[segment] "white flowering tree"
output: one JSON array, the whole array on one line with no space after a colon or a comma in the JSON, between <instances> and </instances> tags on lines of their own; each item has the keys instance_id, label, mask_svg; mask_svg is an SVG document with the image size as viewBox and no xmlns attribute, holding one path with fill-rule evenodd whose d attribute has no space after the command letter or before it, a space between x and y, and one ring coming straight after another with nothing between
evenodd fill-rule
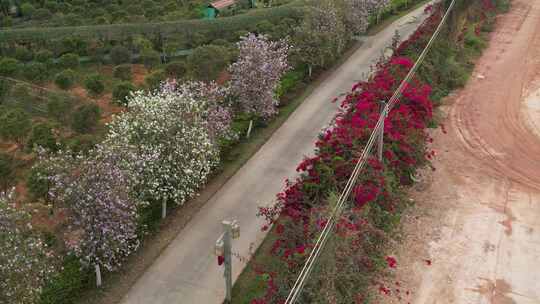
<instances>
[{"instance_id":1,"label":"white flowering tree","mask_svg":"<svg viewBox=\"0 0 540 304\"><path fill-rule=\"evenodd\" d=\"M241 38L238 44L239 53L238 60L230 66L229 70L231 74L231 91L238 99L240 109L245 112L261 117L266 118L270 117L276 113L276 107L278 103L274 96L274 92L279 84L280 79L283 75L290 67L288 63L288 55L290 51L290 46L286 40L275 41L271 41L264 35L256 35L251 33Z\"/></svg>"},{"instance_id":2,"label":"white flowering tree","mask_svg":"<svg viewBox=\"0 0 540 304\"><path fill-rule=\"evenodd\" d=\"M103 145L118 151L132 151L131 157L126 157L122 167L129 175L136 176L137 183L132 187L140 199L147 202L162 202L163 218L166 214L167 201L180 205L195 194L197 189L205 183L209 174L219 161L219 152L217 147L213 142L208 130L208 123L205 117L206 104L196 101L194 94L177 90L161 89L150 93L138 92L134 93L129 102L128 111L114 118L109 125L109 131Z\"/></svg>"},{"instance_id":3,"label":"white flowering tree","mask_svg":"<svg viewBox=\"0 0 540 304\"><path fill-rule=\"evenodd\" d=\"M45 244L42 239L33 232L29 223L30 217L28 213L15 207L12 198L10 194L0 193L0 303L8 303L33 304L37 300L44 285L56 272L56 260L52 252Z\"/></svg>"},{"instance_id":4,"label":"white flowering tree","mask_svg":"<svg viewBox=\"0 0 540 304\"><path fill-rule=\"evenodd\" d=\"M52 174L49 178L51 182L50 197L68 207L70 211L70 230L66 237L66 245L80 260L82 264L95 268L97 286L101 286L101 266L112 272L121 265L124 259L137 249L139 243L137 235L137 204L131 193L132 178L126 175L119 165L126 155L121 155L102 146L98 146L87 155L80 155L73 156L71 152L61 151L42 162Z\"/></svg>"}]
</instances>

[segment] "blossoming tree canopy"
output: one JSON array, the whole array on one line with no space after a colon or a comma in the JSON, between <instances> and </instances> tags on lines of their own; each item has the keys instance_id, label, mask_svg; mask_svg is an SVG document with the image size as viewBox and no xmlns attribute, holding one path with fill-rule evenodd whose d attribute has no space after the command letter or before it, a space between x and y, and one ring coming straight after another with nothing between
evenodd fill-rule
<instances>
[{"instance_id":1,"label":"blossoming tree canopy","mask_svg":"<svg viewBox=\"0 0 540 304\"><path fill-rule=\"evenodd\" d=\"M13 201L9 194L4 193L0 193L0 297L0 303L18 303L25 304L35 303L39 296L40 291L49 278L56 272L55 263L55 259L41 238L32 231L32 227L28 224L29 216L25 211L19 210L13 205Z\"/></svg>"},{"instance_id":2,"label":"blossoming tree canopy","mask_svg":"<svg viewBox=\"0 0 540 304\"><path fill-rule=\"evenodd\" d=\"M196 190L206 182L208 176L212 169L219 162L219 152L212 140L208 130L208 123L204 116L206 105L195 99L191 92L162 89L150 93L140 92L135 93L130 100L127 112L115 117L109 125L109 132L104 142L104 146L110 146L121 151L132 151L122 164L124 168L130 175L137 176L137 183L133 188L137 193L138 197L145 201L173 201L177 204L182 204L195 194Z\"/></svg>"},{"instance_id":3,"label":"blossoming tree canopy","mask_svg":"<svg viewBox=\"0 0 540 304\"><path fill-rule=\"evenodd\" d=\"M217 143L220 139L233 140L237 138L237 134L230 128L233 120L233 114L230 105L229 99L230 91L230 87L226 86L221 86L214 82L189 81L179 84L172 82L168 82L164 84L163 89L172 92L175 90L183 94L187 94L191 96L201 104L204 109L203 116L206 120L210 138Z\"/></svg>"},{"instance_id":4,"label":"blossoming tree canopy","mask_svg":"<svg viewBox=\"0 0 540 304\"><path fill-rule=\"evenodd\" d=\"M50 172L49 180L51 184L49 195L54 201L59 202L68 208L70 228L65 237L66 247L78 257L83 265L95 267L98 286L101 284L100 267L104 267L109 270L114 270L120 265L124 259L138 247L137 228L137 204L131 194L130 179L119 165L124 156L102 146L98 146L86 155L78 154L74 156L71 151L60 151L43 159L42 165Z\"/></svg>"},{"instance_id":5,"label":"blossoming tree canopy","mask_svg":"<svg viewBox=\"0 0 540 304\"><path fill-rule=\"evenodd\" d=\"M265 118L273 116L276 112L277 101L274 96L274 92L278 86L280 79L290 67L287 60L288 54L291 48L286 40L275 41L271 41L264 35L256 35L251 33L241 38L238 44L239 54L238 60L230 66L231 78L231 88L232 92L238 99L240 109L244 112Z\"/></svg>"}]
</instances>

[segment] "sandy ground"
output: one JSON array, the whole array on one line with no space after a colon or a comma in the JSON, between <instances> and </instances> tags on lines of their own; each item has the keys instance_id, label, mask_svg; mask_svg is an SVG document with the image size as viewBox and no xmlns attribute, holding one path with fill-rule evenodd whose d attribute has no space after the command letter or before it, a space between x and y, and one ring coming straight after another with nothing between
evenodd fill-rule
<instances>
[{"instance_id":1,"label":"sandy ground","mask_svg":"<svg viewBox=\"0 0 540 304\"><path fill-rule=\"evenodd\" d=\"M425 175L424 181L413 190L412 196L417 203L415 208L406 216L403 242L395 251L399 265L395 282L389 283L399 285L400 293L393 287L392 295L383 298L382 303L446 304L450 303L477 304L540 304L540 0L514 0L512 10L507 14L499 17L497 29L492 35L490 45L478 62L472 78L466 87L447 99L442 109L445 116L447 134L436 130L434 148L439 154L434 164L437 170Z\"/></svg>"}]
</instances>

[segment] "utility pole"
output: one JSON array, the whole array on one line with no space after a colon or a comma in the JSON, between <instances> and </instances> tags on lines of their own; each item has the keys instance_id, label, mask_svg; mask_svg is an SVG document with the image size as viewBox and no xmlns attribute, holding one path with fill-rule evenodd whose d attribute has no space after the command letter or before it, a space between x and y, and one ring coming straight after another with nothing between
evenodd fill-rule
<instances>
[{"instance_id":1,"label":"utility pole","mask_svg":"<svg viewBox=\"0 0 540 304\"><path fill-rule=\"evenodd\" d=\"M236 220L232 221L223 220L222 223L224 232L216 242L215 249L215 253L218 258L218 263L219 265L221 258L224 265L224 272L225 284L226 292L225 303L231 303L232 299L232 239L237 239L240 235L240 228Z\"/></svg>"},{"instance_id":2,"label":"utility pole","mask_svg":"<svg viewBox=\"0 0 540 304\"><path fill-rule=\"evenodd\" d=\"M378 152L377 150L378 155L378 159L382 164L383 159L383 155L384 135L384 121L386 117L386 105L385 101L380 101L380 114L382 118L382 122L378 137Z\"/></svg>"}]
</instances>

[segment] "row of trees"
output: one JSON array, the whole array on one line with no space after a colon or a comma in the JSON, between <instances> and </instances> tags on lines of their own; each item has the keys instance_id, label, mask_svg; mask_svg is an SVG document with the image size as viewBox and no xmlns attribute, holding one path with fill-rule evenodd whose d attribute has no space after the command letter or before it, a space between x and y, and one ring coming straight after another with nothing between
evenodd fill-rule
<instances>
[{"instance_id":1,"label":"row of trees","mask_svg":"<svg viewBox=\"0 0 540 304\"><path fill-rule=\"evenodd\" d=\"M295 31L293 38L294 45L298 48L296 61L297 60L308 65L310 75L313 67L320 68L324 68L336 60L342 54L353 35L357 35L365 32L370 24L370 16L383 11L392 2L389 0L341 0L337 1L327 0L315 0L309 2L308 12L304 19L302 24Z\"/></svg>"},{"instance_id":2,"label":"row of trees","mask_svg":"<svg viewBox=\"0 0 540 304\"><path fill-rule=\"evenodd\" d=\"M77 256L83 265L94 267L99 278L102 267L110 271L115 270L139 245L140 231L145 229L145 222L141 220L141 212L150 206L170 202L180 205L193 196L206 181L211 172L219 163L219 141L236 135L231 132L232 116L244 112L267 118L276 113L276 102L272 97L281 77L289 67L287 58L290 47L286 41L272 42L267 37L249 34L238 43L242 67L233 64L230 68L234 81L223 88L214 83L194 82L180 83L173 81L166 82L157 90L149 92L138 91L130 96L127 111L113 118L103 142L86 153L75 153L69 150L51 151L40 150L40 161L33 167L39 173L38 178L47 185L48 198L53 204L53 210L68 209L69 223L64 241L68 251ZM13 290L24 290L17 294L2 292L7 302L21 303L23 297L35 300L38 295L34 290L38 290L46 281L42 279L36 282L36 289L26 289L27 282L23 280L13 280L8 283L16 285ZM6 272L15 271L3 264L15 259L23 261L30 257L23 251L4 251L5 259L0 258L0 269L5 266ZM257 98L257 103L250 99L254 94L242 77L253 83L264 83L259 92L265 98ZM29 233L12 226L2 225L6 234L20 238ZM44 259L42 267L56 264ZM29 275L30 269L24 269L25 275ZM43 279L52 273L43 273Z\"/></svg>"},{"instance_id":3,"label":"row of trees","mask_svg":"<svg viewBox=\"0 0 540 304\"><path fill-rule=\"evenodd\" d=\"M174 21L180 19L188 19L199 18L203 16L203 8L206 1L202 0L176 1L148 0L135 0L128 3L120 1L65 1L1 0L0 5L0 27L8 27L14 25L33 26L38 25L59 26L120 23L135 22L164 21Z\"/></svg>"}]
</instances>

